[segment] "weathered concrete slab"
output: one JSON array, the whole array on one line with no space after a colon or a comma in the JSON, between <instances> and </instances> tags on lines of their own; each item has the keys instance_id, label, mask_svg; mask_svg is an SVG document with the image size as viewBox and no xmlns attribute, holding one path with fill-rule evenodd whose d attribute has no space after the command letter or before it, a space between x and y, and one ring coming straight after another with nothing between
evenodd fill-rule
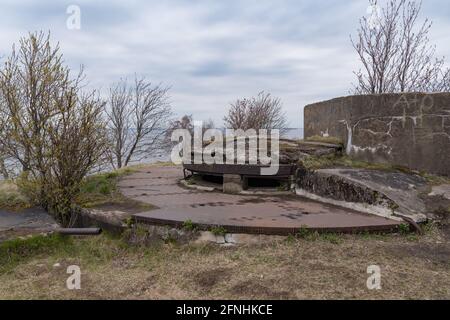
<instances>
[{"instance_id":1,"label":"weathered concrete slab","mask_svg":"<svg viewBox=\"0 0 450 320\"><path fill-rule=\"evenodd\" d=\"M300 192L303 190L313 195L320 196L323 201L333 200L340 201L342 205L363 210L362 205L366 208L368 212L381 215L392 218L396 215L406 216L416 222L421 222L426 220L427 207L419 194L428 187L426 180L421 176L399 172L393 172L359 169L321 169L314 172L307 172L298 178L298 182L300 190L298 193L308 197L308 194ZM328 202L336 204L338 203L330 201ZM358 206L354 204L363 204Z\"/></svg>"},{"instance_id":2,"label":"weathered concrete slab","mask_svg":"<svg viewBox=\"0 0 450 320\"><path fill-rule=\"evenodd\" d=\"M47 213L43 209L37 208L30 208L19 212L0 210L0 232L7 230L16 229L37 229L41 230L50 229L56 228L58 226L55 220Z\"/></svg>"},{"instance_id":3,"label":"weathered concrete slab","mask_svg":"<svg viewBox=\"0 0 450 320\"><path fill-rule=\"evenodd\" d=\"M245 143L245 152L236 154L233 160L227 158L227 152L223 151L229 146L224 141L223 150L215 150L213 154L217 163L208 165L199 163L193 159L203 159L203 153L199 150L191 152L191 165L185 162L184 167L189 170L196 172L228 174L255 175L259 176L263 161L259 158L261 154L259 147L252 144L247 140ZM305 157L310 156L318 156L336 154L341 154L343 150L343 145L328 143L280 138L275 141L279 144L279 162L280 166L278 175L283 176L291 175L294 168L299 161ZM267 140L269 152L273 142L271 138ZM262 154L266 155L267 150L263 150ZM235 141L235 147L237 147L236 139Z\"/></svg>"},{"instance_id":4,"label":"weathered concrete slab","mask_svg":"<svg viewBox=\"0 0 450 320\"><path fill-rule=\"evenodd\" d=\"M133 215L139 221L152 224L173 225L179 225L188 220L206 229L217 225L224 226L229 232L238 233L283 234L293 233L304 227L316 230L327 231L348 232L368 230L391 230L397 227L399 222L393 220L357 212L353 210L344 209L295 196L272 197L232 195L215 192L203 192L184 188L177 183L182 177L182 170L178 167L153 167L130 175L120 182L119 186L124 195L131 198L158 206L159 209ZM158 181L165 182L156 188ZM167 189L169 180L173 184ZM133 189L134 181L138 185Z\"/></svg>"}]
</instances>

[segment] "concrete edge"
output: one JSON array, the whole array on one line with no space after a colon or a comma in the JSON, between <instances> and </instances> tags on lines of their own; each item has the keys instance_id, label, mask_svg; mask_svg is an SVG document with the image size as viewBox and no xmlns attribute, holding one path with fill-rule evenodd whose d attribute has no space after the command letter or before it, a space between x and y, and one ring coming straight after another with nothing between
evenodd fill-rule
<instances>
[{"instance_id":1,"label":"concrete edge","mask_svg":"<svg viewBox=\"0 0 450 320\"><path fill-rule=\"evenodd\" d=\"M201 186L193 184L188 184L186 180L184 179L178 180L180 181L178 182L184 187L195 190L208 192L221 191L220 188L210 187Z\"/></svg>"},{"instance_id":2,"label":"concrete edge","mask_svg":"<svg viewBox=\"0 0 450 320\"><path fill-rule=\"evenodd\" d=\"M286 236L293 235L299 232L301 228L295 227L266 227L248 226L226 225L219 225L229 234L242 234L265 235L275 235ZM397 230L400 220L397 224L376 225L372 225L352 227L331 227L317 228L305 227L308 231L322 233L335 233L352 234L366 232L391 232ZM140 216L137 214L133 216L136 223L159 226L168 226L176 228L181 228L183 225L183 221L179 221L160 218L148 217ZM195 224L199 231L209 231L214 227L218 226L215 224Z\"/></svg>"},{"instance_id":3,"label":"concrete edge","mask_svg":"<svg viewBox=\"0 0 450 320\"><path fill-rule=\"evenodd\" d=\"M336 200L320 196L299 188L296 189L296 195L304 197L313 200L328 204L334 205L340 207L353 210L386 218L396 221L400 222L404 222L404 219L394 215L391 209L380 206L371 205L362 203L350 202L340 200Z\"/></svg>"},{"instance_id":4,"label":"concrete edge","mask_svg":"<svg viewBox=\"0 0 450 320\"><path fill-rule=\"evenodd\" d=\"M323 197L310 192L296 186L296 194L305 197L309 199L331 204L341 207L379 216L396 220L400 219L406 222L411 221L415 223L425 223L428 219L424 214L411 212L406 208L399 204L383 191L371 187L362 183L358 180L340 173L331 172L330 169L320 169L314 171L314 174L320 174L337 177L356 186L374 191L383 196L385 200L389 201L398 206L393 212L392 208L381 205L372 205L361 202L351 202Z\"/></svg>"}]
</instances>

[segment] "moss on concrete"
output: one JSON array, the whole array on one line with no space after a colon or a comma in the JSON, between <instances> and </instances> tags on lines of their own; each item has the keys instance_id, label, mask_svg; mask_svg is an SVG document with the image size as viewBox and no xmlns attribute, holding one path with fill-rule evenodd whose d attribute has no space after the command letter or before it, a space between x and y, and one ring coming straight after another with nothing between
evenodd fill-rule
<instances>
[{"instance_id":1,"label":"moss on concrete","mask_svg":"<svg viewBox=\"0 0 450 320\"><path fill-rule=\"evenodd\" d=\"M405 167L388 164L378 163L373 163L362 161L356 160L348 156L330 155L323 156L313 156L305 158L301 162L305 168L312 170L331 168L336 168L341 167L363 169L375 170L392 171L400 171L406 173L410 173L413 171Z\"/></svg>"}]
</instances>

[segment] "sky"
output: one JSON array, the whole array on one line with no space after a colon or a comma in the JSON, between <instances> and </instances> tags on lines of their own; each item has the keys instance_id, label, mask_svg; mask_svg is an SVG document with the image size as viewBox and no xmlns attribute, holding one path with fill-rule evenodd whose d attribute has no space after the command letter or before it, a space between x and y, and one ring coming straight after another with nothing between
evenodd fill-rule
<instances>
[{"instance_id":1,"label":"sky","mask_svg":"<svg viewBox=\"0 0 450 320\"><path fill-rule=\"evenodd\" d=\"M0 0L0 62L11 53L11 46L30 31L50 31L53 43L59 42L66 63L76 71L83 64L89 87L100 89L105 95L109 86L123 78L131 79L135 75L144 76L154 83L162 83L171 87L170 98L176 117L191 113L196 120L212 119L218 127L223 125L223 118L232 102L238 98L251 97L264 90L281 99L290 127L303 128L303 107L308 104L349 94L355 78L353 72L359 68L358 59L350 43L350 35L355 34L360 17L367 15L369 5L367 0L193 0L144 1L134 0L67 1L63 0ZM434 21L430 39L437 47L437 54L450 57L450 0L424 0L422 15ZM75 4L80 10L80 28L67 28L67 20L74 16L66 9Z\"/></svg>"}]
</instances>

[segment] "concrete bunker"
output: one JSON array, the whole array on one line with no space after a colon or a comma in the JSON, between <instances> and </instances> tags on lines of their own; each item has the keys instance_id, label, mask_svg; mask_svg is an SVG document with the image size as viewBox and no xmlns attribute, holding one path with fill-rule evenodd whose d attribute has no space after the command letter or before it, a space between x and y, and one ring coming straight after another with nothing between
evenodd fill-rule
<instances>
[{"instance_id":1,"label":"concrete bunker","mask_svg":"<svg viewBox=\"0 0 450 320\"><path fill-rule=\"evenodd\" d=\"M259 164L250 164L247 156L246 164L226 164L225 158L222 164L183 164L184 177L192 182L201 186L210 187L221 190L225 193L232 194L236 194L248 191L293 191L297 178L298 173L303 171L298 169L302 168L302 159L312 156L339 154L343 151L341 145L316 142L310 142L301 140L279 139L279 160L278 171L272 175L264 175L262 169L269 167Z\"/></svg>"}]
</instances>

